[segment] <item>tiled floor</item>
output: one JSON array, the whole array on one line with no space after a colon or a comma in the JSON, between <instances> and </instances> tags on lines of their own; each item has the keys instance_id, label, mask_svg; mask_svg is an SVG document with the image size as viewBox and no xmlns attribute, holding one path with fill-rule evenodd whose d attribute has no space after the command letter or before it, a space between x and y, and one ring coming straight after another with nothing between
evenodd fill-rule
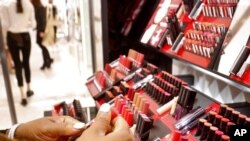
<instances>
[{"instance_id":1,"label":"tiled floor","mask_svg":"<svg viewBox=\"0 0 250 141\"><path fill-rule=\"evenodd\" d=\"M29 104L25 107L20 105L20 97L19 90L16 83L15 76L12 74L10 75L13 94L18 122L25 122L34 119L38 118L43 117L43 111L45 110L52 109L52 106L55 104L65 100L71 102L75 98L80 99L85 106L88 105L94 106L94 101L90 97L86 88L85 85L86 78L91 75L90 69L87 67L81 69L85 71L81 74L79 70L79 64L77 60L77 51L76 42L67 42L64 40L62 40L57 43L57 47L50 49L51 54L54 59L54 63L52 69L44 71L42 71L39 69L42 63L41 50L35 44L33 47L30 61L31 65L32 75L32 87L35 93L35 95L28 100ZM6 128L11 126L11 120L9 112L4 83L3 79L2 68L0 68L0 129Z\"/></svg>"}]
</instances>

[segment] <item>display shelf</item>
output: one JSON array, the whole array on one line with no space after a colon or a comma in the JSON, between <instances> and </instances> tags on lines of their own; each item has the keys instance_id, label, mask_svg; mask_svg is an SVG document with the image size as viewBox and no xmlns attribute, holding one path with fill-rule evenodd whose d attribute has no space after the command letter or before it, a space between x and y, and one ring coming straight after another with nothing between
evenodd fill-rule
<instances>
[{"instance_id":1,"label":"display shelf","mask_svg":"<svg viewBox=\"0 0 250 141\"><path fill-rule=\"evenodd\" d=\"M210 71L206 69L200 67L192 64L187 65L194 69L206 74L214 78L222 81L230 85L239 89L244 92L250 93L250 86L247 85L238 81L231 79L227 76L224 75L224 76L220 74L219 73L214 71Z\"/></svg>"},{"instance_id":2,"label":"display shelf","mask_svg":"<svg viewBox=\"0 0 250 141\"><path fill-rule=\"evenodd\" d=\"M172 52L173 53L166 51L158 50L158 49L151 46L147 44L144 44L140 42L136 42L135 45L140 47L144 49L150 49L150 51L160 53L167 57L169 57L182 63L186 65L187 66L189 66L194 69L207 75L224 82L243 91L249 93L250 93L250 86L239 81L233 79L228 76L222 74L207 68L201 66L192 62L188 61L188 60L181 57ZM123 40L125 40L128 42L130 42L130 39L127 38ZM166 49L165 47L163 50ZM205 58L203 57L202 57L203 59ZM168 50L170 49L169 47ZM200 59L202 58L197 58Z\"/></svg>"}]
</instances>

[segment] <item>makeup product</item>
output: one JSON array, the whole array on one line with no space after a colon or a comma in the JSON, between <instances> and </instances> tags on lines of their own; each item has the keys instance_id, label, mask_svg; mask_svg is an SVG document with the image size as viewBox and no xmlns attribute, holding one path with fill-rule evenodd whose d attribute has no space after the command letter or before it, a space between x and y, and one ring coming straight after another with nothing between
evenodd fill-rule
<instances>
[{"instance_id":1,"label":"makeup product","mask_svg":"<svg viewBox=\"0 0 250 141\"><path fill-rule=\"evenodd\" d=\"M196 92L193 90L188 86L182 86L180 92L179 91L179 95L180 99L179 97L178 102L175 112L174 117L177 121L178 120L180 119L184 116L188 113L189 113L190 110L192 110L196 95Z\"/></svg>"},{"instance_id":2,"label":"makeup product","mask_svg":"<svg viewBox=\"0 0 250 141\"><path fill-rule=\"evenodd\" d=\"M134 73L132 73L123 78L123 81L127 81L126 82L132 79L136 73L138 73L142 71L142 69L141 68L137 69Z\"/></svg>"},{"instance_id":3,"label":"makeup product","mask_svg":"<svg viewBox=\"0 0 250 141\"><path fill-rule=\"evenodd\" d=\"M229 106L225 105L222 104L221 106L220 104L219 115L223 115L224 117L227 107Z\"/></svg>"},{"instance_id":4,"label":"makeup product","mask_svg":"<svg viewBox=\"0 0 250 141\"><path fill-rule=\"evenodd\" d=\"M137 122L138 124L136 129L136 133L138 134L142 141L143 140L148 140L149 135L150 133L150 129L151 129L153 125L153 121L148 117L144 114L139 114L138 118L138 122Z\"/></svg>"},{"instance_id":5,"label":"makeup product","mask_svg":"<svg viewBox=\"0 0 250 141\"><path fill-rule=\"evenodd\" d=\"M236 125L236 124L232 122L228 122L226 127L225 130L225 134L229 135L232 128L232 126Z\"/></svg>"},{"instance_id":6,"label":"makeup product","mask_svg":"<svg viewBox=\"0 0 250 141\"><path fill-rule=\"evenodd\" d=\"M172 50L177 53L182 45L184 40L185 39L184 34L183 32L180 32L172 47Z\"/></svg>"},{"instance_id":7,"label":"makeup product","mask_svg":"<svg viewBox=\"0 0 250 141\"><path fill-rule=\"evenodd\" d=\"M222 135L221 138L221 140L219 141L230 141L230 137L226 135Z\"/></svg>"},{"instance_id":8,"label":"makeup product","mask_svg":"<svg viewBox=\"0 0 250 141\"><path fill-rule=\"evenodd\" d=\"M83 112L83 110L81 104L79 100L74 100L73 103L73 105L75 113L75 117L74 118L82 122L85 122L85 116Z\"/></svg>"},{"instance_id":9,"label":"makeup product","mask_svg":"<svg viewBox=\"0 0 250 141\"><path fill-rule=\"evenodd\" d=\"M217 130L215 133L214 141L220 141L220 140L222 136L223 135L225 134L221 131Z\"/></svg>"},{"instance_id":10,"label":"makeup product","mask_svg":"<svg viewBox=\"0 0 250 141\"><path fill-rule=\"evenodd\" d=\"M235 110L233 108L227 107L226 110L224 117L227 118L231 118L232 112Z\"/></svg>"},{"instance_id":11,"label":"makeup product","mask_svg":"<svg viewBox=\"0 0 250 141\"><path fill-rule=\"evenodd\" d=\"M227 125L227 124L230 120L226 118L222 118L220 123L219 126L220 130L224 132L225 133Z\"/></svg>"},{"instance_id":12,"label":"makeup product","mask_svg":"<svg viewBox=\"0 0 250 141\"><path fill-rule=\"evenodd\" d=\"M250 53L250 48L248 46L244 46L241 50L232 67L231 68L230 73L236 75L237 75L237 74L240 70L244 62L248 57Z\"/></svg>"},{"instance_id":13,"label":"makeup product","mask_svg":"<svg viewBox=\"0 0 250 141\"><path fill-rule=\"evenodd\" d=\"M174 97L172 100L167 103L156 110L157 113L159 113L157 114L161 116L162 115L168 112L171 108L173 104L177 102L178 98L179 97Z\"/></svg>"},{"instance_id":14,"label":"makeup product","mask_svg":"<svg viewBox=\"0 0 250 141\"><path fill-rule=\"evenodd\" d=\"M237 76L242 77L244 73L250 65L250 53L246 60L243 64L242 66L237 74Z\"/></svg>"},{"instance_id":15,"label":"makeup product","mask_svg":"<svg viewBox=\"0 0 250 141\"><path fill-rule=\"evenodd\" d=\"M250 118L246 118L245 121L244 125L245 125L249 126L250 124Z\"/></svg>"},{"instance_id":16,"label":"makeup product","mask_svg":"<svg viewBox=\"0 0 250 141\"><path fill-rule=\"evenodd\" d=\"M199 16L201 11L202 11L204 5L201 0L198 0L195 5L188 17L191 19L192 19L196 20L198 16Z\"/></svg>"},{"instance_id":17,"label":"makeup product","mask_svg":"<svg viewBox=\"0 0 250 141\"><path fill-rule=\"evenodd\" d=\"M220 115L216 115L214 121L213 120L213 124L215 127L219 127L221 120L221 119L224 117Z\"/></svg>"},{"instance_id":18,"label":"makeup product","mask_svg":"<svg viewBox=\"0 0 250 141\"><path fill-rule=\"evenodd\" d=\"M195 109L193 113L190 113L185 116L175 123L177 124L173 125L175 126L175 128L180 130L181 129L194 120L201 116L205 113L205 109L204 109L200 107L196 109L196 111Z\"/></svg>"},{"instance_id":19,"label":"makeup product","mask_svg":"<svg viewBox=\"0 0 250 141\"><path fill-rule=\"evenodd\" d=\"M217 114L216 112L212 111L210 111L209 114L207 121L211 123L214 121L215 117Z\"/></svg>"},{"instance_id":20,"label":"makeup product","mask_svg":"<svg viewBox=\"0 0 250 141\"><path fill-rule=\"evenodd\" d=\"M135 84L133 85L133 89L135 89L135 90L141 87L144 87L147 83L148 82L152 81L153 79L153 75L150 75L146 76L146 77Z\"/></svg>"},{"instance_id":21,"label":"makeup product","mask_svg":"<svg viewBox=\"0 0 250 141\"><path fill-rule=\"evenodd\" d=\"M237 123L238 117L239 119L240 112L236 111L233 111L231 115L231 116L230 120L235 123Z\"/></svg>"},{"instance_id":22,"label":"makeup product","mask_svg":"<svg viewBox=\"0 0 250 141\"><path fill-rule=\"evenodd\" d=\"M201 122L203 121L199 121L202 120L204 121L202 122L208 122L204 119L207 118L208 114L206 114L201 117L198 118L200 119L196 119L191 122L181 130L182 135L184 135L189 131L196 127L198 124L198 123L201 124L200 122ZM198 132L198 129L197 130Z\"/></svg>"},{"instance_id":23,"label":"makeup product","mask_svg":"<svg viewBox=\"0 0 250 141\"><path fill-rule=\"evenodd\" d=\"M208 137L208 133L210 129L211 126L212 128L212 124L210 123L205 123L202 130L200 138L200 140L204 140Z\"/></svg>"},{"instance_id":24,"label":"makeup product","mask_svg":"<svg viewBox=\"0 0 250 141\"><path fill-rule=\"evenodd\" d=\"M213 126L211 126L209 132L208 133L208 137L207 135L206 141L214 141L215 137L215 132L218 131L218 128Z\"/></svg>"},{"instance_id":25,"label":"makeup product","mask_svg":"<svg viewBox=\"0 0 250 141\"><path fill-rule=\"evenodd\" d=\"M207 121L206 119L199 119L197 130L195 136L200 136L201 135L204 124L208 122Z\"/></svg>"},{"instance_id":26,"label":"makeup product","mask_svg":"<svg viewBox=\"0 0 250 141\"><path fill-rule=\"evenodd\" d=\"M247 116L242 114L239 115L239 116L236 124L239 125L243 125L245 123Z\"/></svg>"}]
</instances>

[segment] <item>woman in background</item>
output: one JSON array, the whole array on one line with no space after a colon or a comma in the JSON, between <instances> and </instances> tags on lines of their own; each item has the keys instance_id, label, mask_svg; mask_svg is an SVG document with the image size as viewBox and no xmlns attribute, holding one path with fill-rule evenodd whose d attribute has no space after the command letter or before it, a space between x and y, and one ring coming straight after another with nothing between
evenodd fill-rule
<instances>
[{"instance_id":1,"label":"woman in background","mask_svg":"<svg viewBox=\"0 0 250 141\"><path fill-rule=\"evenodd\" d=\"M43 70L45 70L45 68L50 68L51 64L53 61L53 59L51 59L48 49L43 45L43 39L45 35L46 21L46 8L42 5L40 0L31 0L32 3L35 9L35 17L37 24L37 33L36 37L38 46L41 48L42 52L43 60L43 64L40 69Z\"/></svg>"},{"instance_id":2,"label":"woman in background","mask_svg":"<svg viewBox=\"0 0 250 141\"><path fill-rule=\"evenodd\" d=\"M36 27L36 23L34 13L34 9L30 1L31 0L15 0L10 2L8 6L6 6L6 13L9 13L8 14L5 19L8 26L7 29L7 44L14 62L16 76L20 90L21 96L21 103L24 107L27 103L26 95L29 97L33 95L34 94L30 87L31 77L30 64L29 64L31 49L31 40L29 32L30 30L35 28ZM24 86L23 81L23 69L24 71L25 77L27 85L27 90L25 95L23 87ZM20 57L20 53L22 54Z\"/></svg>"}]
</instances>

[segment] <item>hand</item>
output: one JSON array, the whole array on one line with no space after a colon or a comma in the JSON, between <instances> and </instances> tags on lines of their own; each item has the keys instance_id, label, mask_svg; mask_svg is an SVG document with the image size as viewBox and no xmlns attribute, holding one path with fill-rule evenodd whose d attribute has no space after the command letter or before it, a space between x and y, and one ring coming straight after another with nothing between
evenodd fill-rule
<instances>
[{"instance_id":1,"label":"hand","mask_svg":"<svg viewBox=\"0 0 250 141\"><path fill-rule=\"evenodd\" d=\"M81 133L81 130L75 129L74 126L75 124L80 123L80 122L70 117L66 116L62 116L60 117L47 117L39 119L26 123L22 124L16 129L15 136L16 139L28 141L58 141L67 140L69 136L71 136L76 135Z\"/></svg>"},{"instance_id":2,"label":"hand","mask_svg":"<svg viewBox=\"0 0 250 141\"><path fill-rule=\"evenodd\" d=\"M130 131L129 127L125 120L121 117L118 117L112 121L111 122L111 117L110 106L107 104L103 104L100 108L99 112L96 117L93 124L92 123L91 127L84 131L83 134L75 141L90 141L88 140L97 141L131 141L133 140L132 135Z\"/></svg>"}]
</instances>

